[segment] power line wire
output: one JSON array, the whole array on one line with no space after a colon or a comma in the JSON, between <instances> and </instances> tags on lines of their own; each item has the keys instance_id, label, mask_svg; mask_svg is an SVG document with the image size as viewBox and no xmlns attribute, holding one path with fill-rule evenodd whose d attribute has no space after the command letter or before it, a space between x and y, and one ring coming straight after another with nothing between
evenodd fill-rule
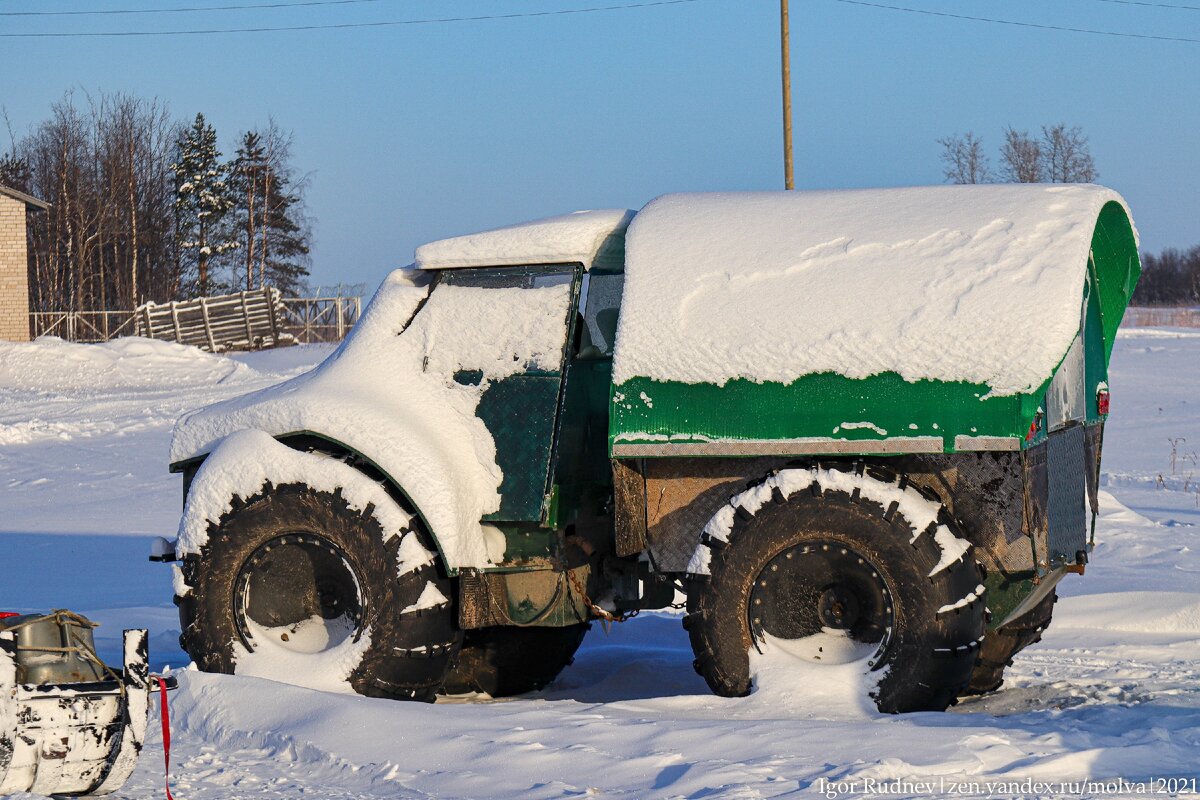
<instances>
[{"instance_id":1,"label":"power line wire","mask_svg":"<svg viewBox=\"0 0 1200 800\"><path fill-rule=\"evenodd\" d=\"M836 2L867 7L932 16L1046 30L1081 33L1117 37L1190 43L1200 43L1200 38L1191 38L1132 33L1053 25L973 16L922 9L889 5L861 0L835 0Z\"/></svg>"},{"instance_id":2,"label":"power line wire","mask_svg":"<svg viewBox=\"0 0 1200 800\"><path fill-rule=\"evenodd\" d=\"M304 0L300 2L285 2L199 7L134 9L46 11L10 11L0 12L0 16L25 16L29 17L52 16L73 16L124 15L173 13L262 9L272 9L335 5L345 5L380 2L383 0Z\"/></svg>"},{"instance_id":3,"label":"power line wire","mask_svg":"<svg viewBox=\"0 0 1200 800\"><path fill-rule=\"evenodd\" d=\"M1127 5L1169 9L1178 9L1183 10L1200 11L1200 6L1152 2L1148 2L1144 0L1097 0L1095 1Z\"/></svg>"},{"instance_id":4,"label":"power line wire","mask_svg":"<svg viewBox=\"0 0 1200 800\"><path fill-rule=\"evenodd\" d=\"M625 10L703 2L705 0L653 0L649 2L642 2L574 9L489 15L367 22L268 27L257 27L160 31L62 32L0 33L0 38L56 38L143 37L301 31L367 28L486 21L534 17L545 17Z\"/></svg>"}]
</instances>

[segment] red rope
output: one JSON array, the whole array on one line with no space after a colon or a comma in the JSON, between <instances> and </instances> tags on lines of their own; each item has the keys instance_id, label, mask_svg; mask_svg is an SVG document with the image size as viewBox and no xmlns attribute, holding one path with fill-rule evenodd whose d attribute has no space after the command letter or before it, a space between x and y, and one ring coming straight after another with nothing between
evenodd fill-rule
<instances>
[{"instance_id":1,"label":"red rope","mask_svg":"<svg viewBox=\"0 0 1200 800\"><path fill-rule=\"evenodd\" d=\"M169 785L170 753L171 744L169 714L166 681L161 677L155 676L160 688L162 736L163 741L165 773L164 782L167 800L173 800Z\"/></svg>"}]
</instances>

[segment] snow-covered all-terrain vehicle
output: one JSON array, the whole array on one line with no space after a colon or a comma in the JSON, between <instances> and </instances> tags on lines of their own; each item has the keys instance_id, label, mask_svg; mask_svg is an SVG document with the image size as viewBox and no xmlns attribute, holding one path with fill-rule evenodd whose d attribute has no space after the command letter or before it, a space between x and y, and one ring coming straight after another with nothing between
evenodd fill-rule
<instances>
[{"instance_id":1,"label":"snow-covered all-terrain vehicle","mask_svg":"<svg viewBox=\"0 0 1200 800\"><path fill-rule=\"evenodd\" d=\"M884 712L945 708L959 694L996 688L1008 660L1047 626L1060 577L1085 570L1095 512L1103 425L1109 410L1107 368L1115 333L1139 273L1135 231L1122 198L1101 186L1012 185L821 192L667 195L637 211L590 211L437 242L418 248L414 267L388 276L350 337L317 369L284 384L191 413L174 430L172 468L185 474L186 503L175 551L183 645L202 668L378 696L430 701L439 692L521 693L544 685L569 663L591 620L669 606L684 589L696 668L717 694L749 693L758 652L785 653L810 692L824 669L839 681L852 673Z\"/></svg>"}]
</instances>

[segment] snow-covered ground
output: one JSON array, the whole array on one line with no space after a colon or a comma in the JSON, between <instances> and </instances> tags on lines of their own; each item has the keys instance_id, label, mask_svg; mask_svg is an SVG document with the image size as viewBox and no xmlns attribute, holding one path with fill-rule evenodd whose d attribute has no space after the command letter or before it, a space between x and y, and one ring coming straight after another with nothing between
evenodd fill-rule
<instances>
[{"instance_id":1,"label":"snow-covered ground","mask_svg":"<svg viewBox=\"0 0 1200 800\"><path fill-rule=\"evenodd\" d=\"M805 704L806 687L733 701L714 697L693 671L686 633L670 614L645 614L607 634L596 625L572 667L544 692L507 701L441 702L430 707L319 693L248 678L177 672L182 687L172 695L175 728L172 757L176 796L193 800L252 797L391 798L715 797L857 796L870 787L889 796L1044 796L1059 793L1090 797L1139 794L1112 782L1200 778L1200 345L1200 331L1122 330L1111 369L1114 412L1105 440L1105 482L1096 553L1085 578L1067 578L1046 640L1018 656L1003 690L941 714L865 716ZM175 534L181 504L179 478L165 473L171 422L184 410L280 381L319 362L329 348L309 347L223 358L172 345L127 340L104 346L71 346L53 341L0 349L0 610L70 607L99 620L102 655L117 662L121 626L149 626L154 667L182 666L168 568L147 562L148 536ZM121 798L162 797L162 743L155 733ZM1142 794L1150 796L1172 784L1148 784ZM1083 780L1108 782L1090 787L1059 784Z\"/></svg>"}]
</instances>

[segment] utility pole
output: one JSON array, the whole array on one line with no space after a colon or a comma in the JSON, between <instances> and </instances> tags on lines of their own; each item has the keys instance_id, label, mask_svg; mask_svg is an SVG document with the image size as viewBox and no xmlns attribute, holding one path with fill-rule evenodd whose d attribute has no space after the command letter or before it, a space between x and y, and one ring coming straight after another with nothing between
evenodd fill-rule
<instances>
[{"instance_id":1,"label":"utility pole","mask_svg":"<svg viewBox=\"0 0 1200 800\"><path fill-rule=\"evenodd\" d=\"M794 190L792 132L791 84L790 77L790 40L788 0L781 0L781 58L782 80L784 152L785 188L789 190Z\"/></svg>"}]
</instances>

